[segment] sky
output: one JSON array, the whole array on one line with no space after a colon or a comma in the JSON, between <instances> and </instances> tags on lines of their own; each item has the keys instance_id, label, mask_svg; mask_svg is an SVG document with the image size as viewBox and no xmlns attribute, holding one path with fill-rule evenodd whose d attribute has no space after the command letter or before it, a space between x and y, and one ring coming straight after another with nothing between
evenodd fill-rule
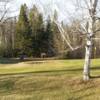
<instances>
[{"instance_id":1,"label":"sky","mask_svg":"<svg viewBox=\"0 0 100 100\"><path fill-rule=\"evenodd\" d=\"M16 9L18 9L17 13L18 15L19 11L21 4L22 4L26 3L29 8L32 7L33 4L37 5L39 9L44 15L44 16L51 15L51 17L55 9L58 13L59 17L59 19L60 21L68 19L69 14L71 16L72 16L74 12L75 9L71 1L72 0L16 0L15 3Z\"/></svg>"},{"instance_id":2,"label":"sky","mask_svg":"<svg viewBox=\"0 0 100 100\"><path fill-rule=\"evenodd\" d=\"M15 12L12 13L11 16L18 16L20 11L20 8L22 4L26 3L29 8L31 7L32 3L31 1L34 1L32 0L13 0L11 3L10 7L12 8L11 11L13 9Z\"/></svg>"},{"instance_id":3,"label":"sky","mask_svg":"<svg viewBox=\"0 0 100 100\"><path fill-rule=\"evenodd\" d=\"M20 7L20 5L25 3L29 6L31 6L32 2L33 1L35 0L17 0L15 1L18 7Z\"/></svg>"},{"instance_id":4,"label":"sky","mask_svg":"<svg viewBox=\"0 0 100 100\"><path fill-rule=\"evenodd\" d=\"M53 13L55 9L58 13L58 17L59 15L58 19L61 23L61 21L68 22L69 24L70 20L71 20L75 18L81 18L82 16L81 11L82 13L81 9L79 12L79 9L76 9L75 4L75 0L14 0L12 4L13 6L13 10L14 8L16 12L11 15L14 16L18 16L20 9L21 4L22 4L26 3L29 9L30 8L35 4L36 6L37 4L37 6L40 12L41 11L45 17L49 15L53 16L51 15L55 14ZM84 6L83 4L82 2L82 6ZM80 12L80 16L79 14ZM86 11L85 12L86 14Z\"/></svg>"}]
</instances>

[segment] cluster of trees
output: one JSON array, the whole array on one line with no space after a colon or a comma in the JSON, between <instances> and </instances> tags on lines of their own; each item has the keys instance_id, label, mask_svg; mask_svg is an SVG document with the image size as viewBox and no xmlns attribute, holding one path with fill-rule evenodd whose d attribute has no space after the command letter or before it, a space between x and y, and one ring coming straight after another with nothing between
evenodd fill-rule
<instances>
[{"instance_id":1,"label":"cluster of trees","mask_svg":"<svg viewBox=\"0 0 100 100\"><path fill-rule=\"evenodd\" d=\"M17 57L21 55L26 55L28 57L40 57L42 53L46 53L44 54L48 57L56 56L58 55L60 51L64 49L64 45L63 47L64 42L62 40L60 34L59 36L59 31L56 24L50 20L49 15L46 21L44 21L43 16L43 14L39 12L38 8L35 5L30 9L29 10L25 3L24 5L22 5L20 9L20 13L18 17L8 19L6 22L7 23L2 23L1 27L0 25L1 31L0 30L1 35L0 56L3 57ZM54 17L57 18L57 14L56 11Z\"/></svg>"},{"instance_id":2,"label":"cluster of trees","mask_svg":"<svg viewBox=\"0 0 100 100\"><path fill-rule=\"evenodd\" d=\"M26 5L27 4L25 4L21 6L20 13L18 20L16 24L16 31L15 48L16 52L15 53L16 55L14 56L17 56L21 54L24 54L28 56L39 57L40 57L42 53L45 53L47 57L58 55L56 54L59 52L59 48L61 48L61 42L62 44L61 40L62 42L60 35L59 37L59 32L56 24L55 24L51 21L49 17L48 18L46 22L45 20L44 22L42 13L40 13L38 9L35 5L29 10L28 9ZM55 16L54 14L55 18L57 15ZM60 42L59 43L59 44L56 43Z\"/></svg>"},{"instance_id":3,"label":"cluster of trees","mask_svg":"<svg viewBox=\"0 0 100 100\"><path fill-rule=\"evenodd\" d=\"M6 22L1 24L0 27L0 56L3 57L18 57L21 55L25 55L28 57L41 57L41 54L44 53L48 57L56 56L70 58L84 58L85 48L85 37L83 36L78 35L81 34L77 29L81 28L80 27L80 21L78 20L73 20L73 22L69 24L63 24L62 22L62 25L67 34L67 36L65 33L65 37L69 36L69 41L72 46L75 47L78 45L82 45L81 46L80 48L73 51L71 51L66 43L63 39L59 30L58 27L54 21L51 21L50 16L48 16L47 20L44 20L43 14L41 13L35 5L30 9L29 10L25 3L24 5L22 5L20 9L20 13L18 17L9 18ZM93 57L100 57L98 49L100 48L98 40L94 42L96 44L93 51ZM55 11L53 16L54 20L58 20L58 15L56 11ZM98 26L100 26L99 24L98 22Z\"/></svg>"}]
</instances>

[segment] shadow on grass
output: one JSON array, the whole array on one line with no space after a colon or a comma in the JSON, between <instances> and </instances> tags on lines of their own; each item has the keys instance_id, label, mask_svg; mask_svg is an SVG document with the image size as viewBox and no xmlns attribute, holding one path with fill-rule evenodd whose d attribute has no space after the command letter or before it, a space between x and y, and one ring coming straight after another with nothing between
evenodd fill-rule
<instances>
[{"instance_id":1,"label":"shadow on grass","mask_svg":"<svg viewBox=\"0 0 100 100\"><path fill-rule=\"evenodd\" d=\"M28 74L41 73L39 74L45 73L43 74L48 73L58 73L67 72L65 73L70 72L74 74L74 72L79 72L79 73L83 71L83 69L82 68L78 68L76 69L71 69L57 70L50 70L42 71L38 71L24 72L14 73L0 74L1 75L15 75ZM92 68L90 69L95 70L100 69L100 68ZM100 77L99 75L98 78ZM92 76L91 78L93 78ZM95 78L95 77L94 76L94 78Z\"/></svg>"},{"instance_id":2,"label":"shadow on grass","mask_svg":"<svg viewBox=\"0 0 100 100\"><path fill-rule=\"evenodd\" d=\"M75 100L80 100L91 96L95 93L88 93L90 94L85 94L74 99Z\"/></svg>"},{"instance_id":3,"label":"shadow on grass","mask_svg":"<svg viewBox=\"0 0 100 100\"><path fill-rule=\"evenodd\" d=\"M15 64L21 62L21 60L17 59L5 58L0 58L0 64Z\"/></svg>"},{"instance_id":4,"label":"shadow on grass","mask_svg":"<svg viewBox=\"0 0 100 100\"><path fill-rule=\"evenodd\" d=\"M21 62L34 61L32 62L28 62L28 64L37 64L44 63L44 61L49 60L53 60L49 58L44 58L46 59L42 58L25 58L24 60L20 60L20 58L0 58L0 64L16 64Z\"/></svg>"},{"instance_id":5,"label":"shadow on grass","mask_svg":"<svg viewBox=\"0 0 100 100\"><path fill-rule=\"evenodd\" d=\"M33 59L28 59L20 60L20 58L0 58L0 64L16 64L22 62L33 61Z\"/></svg>"},{"instance_id":6,"label":"shadow on grass","mask_svg":"<svg viewBox=\"0 0 100 100\"><path fill-rule=\"evenodd\" d=\"M91 70L91 71L94 70L92 71L99 70L100 70L100 66L94 66L96 67L92 67ZM100 78L100 75L91 76L93 75L90 76L91 79L96 78Z\"/></svg>"},{"instance_id":7,"label":"shadow on grass","mask_svg":"<svg viewBox=\"0 0 100 100\"><path fill-rule=\"evenodd\" d=\"M99 76L90 76L91 79L96 78L100 78L100 74Z\"/></svg>"},{"instance_id":8,"label":"shadow on grass","mask_svg":"<svg viewBox=\"0 0 100 100\"><path fill-rule=\"evenodd\" d=\"M14 73L1 74L0 75L0 76L7 75L19 75L32 74L37 74L35 73L40 74L53 73L61 73L66 72L64 73L71 72L71 75L73 73L74 75L74 72L78 72L82 71L81 67L80 69L70 69L60 70L56 70L44 71L37 71L33 72L35 71L30 72L26 72Z\"/></svg>"}]
</instances>

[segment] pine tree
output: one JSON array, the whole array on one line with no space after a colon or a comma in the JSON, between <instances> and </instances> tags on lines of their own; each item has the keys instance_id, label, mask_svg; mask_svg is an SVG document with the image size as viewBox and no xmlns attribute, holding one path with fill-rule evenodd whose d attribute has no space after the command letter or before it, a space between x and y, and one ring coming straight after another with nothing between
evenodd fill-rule
<instances>
[{"instance_id":1,"label":"pine tree","mask_svg":"<svg viewBox=\"0 0 100 100\"><path fill-rule=\"evenodd\" d=\"M31 31L28 19L27 11L27 7L25 3L24 5L21 6L19 18L16 26L16 49L17 49L20 51L17 53L21 54L30 55L31 53L31 38L30 40L31 35Z\"/></svg>"},{"instance_id":2,"label":"pine tree","mask_svg":"<svg viewBox=\"0 0 100 100\"><path fill-rule=\"evenodd\" d=\"M43 49L42 46L42 42L41 38L42 40L42 36L44 33L44 27L43 16L42 15L38 10L35 5L34 5L32 9L30 11L30 15L29 13L30 17L29 15L31 29L32 31L31 37L32 39L32 46L33 56L37 56L36 57L38 56L39 57Z\"/></svg>"},{"instance_id":3,"label":"pine tree","mask_svg":"<svg viewBox=\"0 0 100 100\"><path fill-rule=\"evenodd\" d=\"M55 53L54 48L53 34L53 24L49 16L48 18L46 28L46 35L45 33L47 44L46 43L47 47L47 50L48 56L54 56Z\"/></svg>"}]
</instances>

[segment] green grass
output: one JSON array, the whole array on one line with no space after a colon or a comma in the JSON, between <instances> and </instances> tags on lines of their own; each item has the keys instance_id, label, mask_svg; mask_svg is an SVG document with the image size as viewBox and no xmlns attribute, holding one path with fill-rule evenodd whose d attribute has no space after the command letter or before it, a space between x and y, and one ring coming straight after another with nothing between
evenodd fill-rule
<instances>
[{"instance_id":1,"label":"green grass","mask_svg":"<svg viewBox=\"0 0 100 100\"><path fill-rule=\"evenodd\" d=\"M35 61L30 61L20 62L17 60L11 60L1 59L0 62L0 100L100 100L100 77L99 79L100 73L100 59L96 59L92 61L91 75L95 78L91 78L90 81L86 82L85 83L82 79L82 72L83 68L84 60L55 60Z\"/></svg>"}]
</instances>

